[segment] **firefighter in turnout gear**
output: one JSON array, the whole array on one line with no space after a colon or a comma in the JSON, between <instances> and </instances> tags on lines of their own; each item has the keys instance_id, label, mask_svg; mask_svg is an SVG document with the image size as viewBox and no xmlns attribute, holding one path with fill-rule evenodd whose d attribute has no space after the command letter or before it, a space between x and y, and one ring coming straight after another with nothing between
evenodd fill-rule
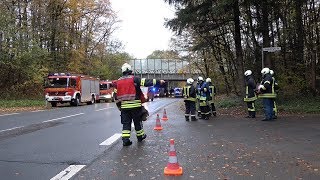
<instances>
[{"instance_id":1,"label":"firefighter in turnout gear","mask_svg":"<svg viewBox=\"0 0 320 180\"><path fill-rule=\"evenodd\" d=\"M195 121L197 120L196 115L196 90L194 86L193 85L194 80L191 78L189 78L188 77L186 86L183 87L183 94L185 105L185 120L188 121L189 121L189 116L191 116L191 121Z\"/></svg>"},{"instance_id":2,"label":"firefighter in turnout gear","mask_svg":"<svg viewBox=\"0 0 320 180\"><path fill-rule=\"evenodd\" d=\"M207 85L208 84L210 95L209 93L208 102L209 106L211 109L211 114L215 116L216 116L216 110L214 102L214 98L216 94L216 89L214 85L212 83L211 78L207 78L206 81Z\"/></svg>"},{"instance_id":3,"label":"firefighter in turnout gear","mask_svg":"<svg viewBox=\"0 0 320 180\"><path fill-rule=\"evenodd\" d=\"M274 76L274 71L272 70L270 70L270 74L272 77L273 81L272 88L276 95L276 90L280 89L279 88L278 84ZM277 119L277 114L278 114L277 110L277 106L275 101L276 99L275 97L273 100L273 119Z\"/></svg>"},{"instance_id":4,"label":"firefighter in turnout gear","mask_svg":"<svg viewBox=\"0 0 320 180\"><path fill-rule=\"evenodd\" d=\"M263 68L261 72L263 80L262 81L258 88L259 93L258 97L263 99L263 102L265 114L265 119L261 120L264 121L269 121L273 120L273 102L276 97L276 95L273 88L272 87L273 81L272 77L270 73L270 69L268 68Z\"/></svg>"},{"instance_id":5,"label":"firefighter in turnout gear","mask_svg":"<svg viewBox=\"0 0 320 180\"><path fill-rule=\"evenodd\" d=\"M256 84L253 77L251 69L244 72L245 77L246 93L245 99L244 97L244 102L248 103L247 104L248 115L247 118L255 118L256 114L255 107L255 101L257 98L255 91L256 87Z\"/></svg>"},{"instance_id":6,"label":"firefighter in turnout gear","mask_svg":"<svg viewBox=\"0 0 320 180\"><path fill-rule=\"evenodd\" d=\"M210 96L209 87L207 83L202 81L199 95L199 99L200 103L199 103L201 114L201 119L203 119L208 120L210 115L210 108L208 102L208 97Z\"/></svg>"},{"instance_id":7,"label":"firefighter in turnout gear","mask_svg":"<svg viewBox=\"0 0 320 180\"><path fill-rule=\"evenodd\" d=\"M165 82L162 80L140 78L132 75L132 70L131 65L125 63L121 68L123 76L118 79L115 84L116 92L116 103L121 112L121 122L123 126L122 133L123 146L129 146L133 143L130 141L131 129L131 124L133 120L135 129L138 142L142 142L146 137L145 133L142 126L142 118L143 114L141 98L141 91L140 86L158 86Z\"/></svg>"},{"instance_id":8,"label":"firefighter in turnout gear","mask_svg":"<svg viewBox=\"0 0 320 180\"><path fill-rule=\"evenodd\" d=\"M200 117L201 117L200 102L200 93L201 87L204 82L204 81L203 77L199 76L197 80L196 91L196 110L199 118Z\"/></svg>"}]
</instances>

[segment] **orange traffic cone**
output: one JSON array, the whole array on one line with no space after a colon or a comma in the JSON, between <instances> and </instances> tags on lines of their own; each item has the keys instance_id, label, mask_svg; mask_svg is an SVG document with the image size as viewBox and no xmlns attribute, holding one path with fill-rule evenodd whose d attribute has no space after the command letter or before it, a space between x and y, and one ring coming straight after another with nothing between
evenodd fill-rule
<instances>
[{"instance_id":1,"label":"orange traffic cone","mask_svg":"<svg viewBox=\"0 0 320 180\"><path fill-rule=\"evenodd\" d=\"M178 176L183 174L183 170L181 166L179 164L177 159L176 152L174 146L174 139L170 139L170 146L169 157L169 161L167 165L164 169L164 174L167 175L171 175Z\"/></svg>"},{"instance_id":2,"label":"orange traffic cone","mask_svg":"<svg viewBox=\"0 0 320 180\"><path fill-rule=\"evenodd\" d=\"M160 117L159 119L159 114L157 114L156 123L156 127L155 125L154 130L161 130L164 128L161 126Z\"/></svg>"},{"instance_id":3,"label":"orange traffic cone","mask_svg":"<svg viewBox=\"0 0 320 180\"><path fill-rule=\"evenodd\" d=\"M168 120L167 114L166 113L166 109L164 109L164 111L162 119L163 120L165 121Z\"/></svg>"}]
</instances>

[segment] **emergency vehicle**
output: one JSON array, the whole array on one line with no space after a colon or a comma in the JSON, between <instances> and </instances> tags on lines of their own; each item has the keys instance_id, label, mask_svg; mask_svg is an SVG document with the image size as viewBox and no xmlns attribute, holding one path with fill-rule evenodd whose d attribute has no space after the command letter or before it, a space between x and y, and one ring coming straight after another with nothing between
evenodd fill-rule
<instances>
[{"instance_id":1,"label":"emergency vehicle","mask_svg":"<svg viewBox=\"0 0 320 180\"><path fill-rule=\"evenodd\" d=\"M70 103L70 105L77 106L82 103L92 104L99 100L99 87L100 79L83 75L79 75L66 73L53 73L55 74L50 74L46 77L45 82L45 98L47 102L51 103L52 107L56 107L58 103Z\"/></svg>"},{"instance_id":2,"label":"emergency vehicle","mask_svg":"<svg viewBox=\"0 0 320 180\"><path fill-rule=\"evenodd\" d=\"M115 98L114 97L114 85L112 81L100 81L100 101L102 100L106 101L104 102L110 101L114 102Z\"/></svg>"},{"instance_id":3,"label":"emergency vehicle","mask_svg":"<svg viewBox=\"0 0 320 180\"><path fill-rule=\"evenodd\" d=\"M140 88L142 92L143 93L146 100L148 102L149 100L153 101L154 99L155 91L154 93L155 89L152 87L146 87L140 86Z\"/></svg>"}]
</instances>

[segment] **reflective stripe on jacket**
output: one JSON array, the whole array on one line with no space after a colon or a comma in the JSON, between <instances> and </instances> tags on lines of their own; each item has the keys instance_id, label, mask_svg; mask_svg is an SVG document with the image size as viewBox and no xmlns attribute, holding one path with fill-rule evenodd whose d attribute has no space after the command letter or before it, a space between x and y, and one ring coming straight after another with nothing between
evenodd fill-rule
<instances>
[{"instance_id":1,"label":"reflective stripe on jacket","mask_svg":"<svg viewBox=\"0 0 320 180\"><path fill-rule=\"evenodd\" d=\"M256 85L254 80L252 76L251 75L246 77L246 83L245 81L246 87L246 94L244 100L246 102L248 102L255 101L257 98L255 91Z\"/></svg>"},{"instance_id":2,"label":"reflective stripe on jacket","mask_svg":"<svg viewBox=\"0 0 320 180\"><path fill-rule=\"evenodd\" d=\"M196 99L196 95L195 88L191 85L185 85L187 86L183 87L183 96L185 100L190 101L194 101L195 103Z\"/></svg>"},{"instance_id":3,"label":"reflective stripe on jacket","mask_svg":"<svg viewBox=\"0 0 320 180\"><path fill-rule=\"evenodd\" d=\"M273 79L270 74L266 74L262 81L261 86L262 84L262 88L260 89L261 93L258 97L261 98L276 98L276 95L274 89L273 83Z\"/></svg>"},{"instance_id":4,"label":"reflective stripe on jacket","mask_svg":"<svg viewBox=\"0 0 320 180\"><path fill-rule=\"evenodd\" d=\"M246 97L244 98L244 102L248 102L255 101L257 98L256 94L254 92L254 96L253 97L249 97L249 88L250 87L246 86Z\"/></svg>"},{"instance_id":5,"label":"reflective stripe on jacket","mask_svg":"<svg viewBox=\"0 0 320 180\"><path fill-rule=\"evenodd\" d=\"M122 101L121 104L121 109L129 109L134 108L141 107L142 103L141 105L141 100L134 100L130 101Z\"/></svg>"}]
</instances>

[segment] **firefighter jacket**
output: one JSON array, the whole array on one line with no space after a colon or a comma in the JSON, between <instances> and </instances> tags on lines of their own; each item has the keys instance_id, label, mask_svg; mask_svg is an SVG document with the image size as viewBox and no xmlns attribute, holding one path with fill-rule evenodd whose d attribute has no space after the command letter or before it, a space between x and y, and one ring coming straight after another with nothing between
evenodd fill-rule
<instances>
[{"instance_id":1,"label":"firefighter jacket","mask_svg":"<svg viewBox=\"0 0 320 180\"><path fill-rule=\"evenodd\" d=\"M246 91L246 95L244 99L244 102L251 102L256 100L257 98L255 91L256 85L256 84L252 76L250 74L248 77L247 75L245 79Z\"/></svg>"},{"instance_id":2,"label":"firefighter jacket","mask_svg":"<svg viewBox=\"0 0 320 180\"><path fill-rule=\"evenodd\" d=\"M200 93L200 101L207 101L209 96L210 96L210 93L208 84L205 82L201 84Z\"/></svg>"},{"instance_id":3,"label":"firefighter jacket","mask_svg":"<svg viewBox=\"0 0 320 180\"><path fill-rule=\"evenodd\" d=\"M260 86L259 85L259 89L261 93L258 97L261 98L276 98L276 96L273 84L274 82L272 76L269 74L268 74L264 75L264 76Z\"/></svg>"},{"instance_id":4,"label":"firefighter jacket","mask_svg":"<svg viewBox=\"0 0 320 180\"><path fill-rule=\"evenodd\" d=\"M158 86L160 85L160 81L155 79L147 79L143 78L141 79L138 77L131 75L125 75L121 77L120 77L115 84L115 92L116 96L115 97L118 108L120 105L120 109L128 109L140 107L142 106L141 96L142 90L141 92L140 86L147 86L145 87L152 86Z\"/></svg>"},{"instance_id":5,"label":"firefighter jacket","mask_svg":"<svg viewBox=\"0 0 320 180\"><path fill-rule=\"evenodd\" d=\"M274 77L272 77L273 80L273 84L272 84L275 91L279 90L279 86L278 83Z\"/></svg>"},{"instance_id":6,"label":"firefighter jacket","mask_svg":"<svg viewBox=\"0 0 320 180\"><path fill-rule=\"evenodd\" d=\"M200 99L201 85L202 87L203 82L201 83L198 82L196 86L196 98L199 99Z\"/></svg>"},{"instance_id":7,"label":"firefighter jacket","mask_svg":"<svg viewBox=\"0 0 320 180\"><path fill-rule=\"evenodd\" d=\"M208 96L209 100L213 100L213 99L216 94L216 89L214 85L210 82L206 83L208 84L209 90L209 98Z\"/></svg>"},{"instance_id":8,"label":"firefighter jacket","mask_svg":"<svg viewBox=\"0 0 320 180\"><path fill-rule=\"evenodd\" d=\"M189 84L187 84L187 85L183 87L183 93L184 101L190 101L195 102L196 100L196 90L194 86Z\"/></svg>"}]
</instances>

